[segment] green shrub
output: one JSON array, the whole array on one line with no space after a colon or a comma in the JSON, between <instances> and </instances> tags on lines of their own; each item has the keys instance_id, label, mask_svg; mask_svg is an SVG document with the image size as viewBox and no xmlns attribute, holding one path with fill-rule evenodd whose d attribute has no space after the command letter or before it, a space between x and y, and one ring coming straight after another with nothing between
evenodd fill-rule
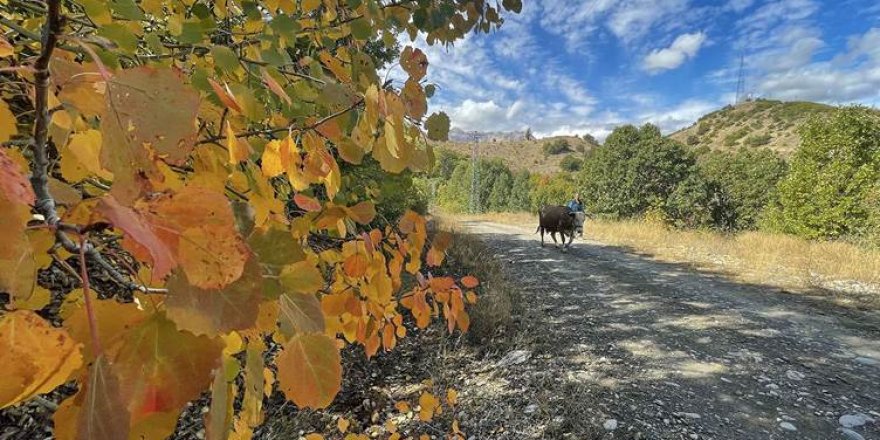
<instances>
[{"instance_id":1,"label":"green shrub","mask_svg":"<svg viewBox=\"0 0 880 440\"><path fill-rule=\"evenodd\" d=\"M724 139L724 146L733 146L737 144L739 140L745 136L749 133L749 129L744 127L733 132L728 134Z\"/></svg>"},{"instance_id":2,"label":"green shrub","mask_svg":"<svg viewBox=\"0 0 880 440\"><path fill-rule=\"evenodd\" d=\"M570 172L575 172L579 171L582 167L584 160L572 154L568 154L570 155L565 156L560 163L560 166L562 170Z\"/></svg>"},{"instance_id":3,"label":"green shrub","mask_svg":"<svg viewBox=\"0 0 880 440\"><path fill-rule=\"evenodd\" d=\"M541 206L554 205L562 205L572 198L573 194L577 191L577 186L575 181L569 173L557 173L551 176L541 175L533 175L531 179L531 190L530 195L531 207L530 211L537 211Z\"/></svg>"},{"instance_id":4,"label":"green shrub","mask_svg":"<svg viewBox=\"0 0 880 440\"><path fill-rule=\"evenodd\" d=\"M694 172L677 185L675 189L667 198L664 209L666 219L677 227L696 228L714 226L720 207L720 199L717 195L717 189L703 178L699 173Z\"/></svg>"},{"instance_id":5,"label":"green shrub","mask_svg":"<svg viewBox=\"0 0 880 440\"><path fill-rule=\"evenodd\" d=\"M709 123L705 122L701 122L698 124L697 131L697 135L702 136L706 134L710 131L711 127Z\"/></svg>"},{"instance_id":6,"label":"green shrub","mask_svg":"<svg viewBox=\"0 0 880 440\"><path fill-rule=\"evenodd\" d=\"M688 135L686 141L687 145L692 146L694 146L700 143L700 140L698 136L691 134L692 135Z\"/></svg>"},{"instance_id":7,"label":"green shrub","mask_svg":"<svg viewBox=\"0 0 880 440\"><path fill-rule=\"evenodd\" d=\"M555 155L560 154L571 152L573 151L569 142L565 139L556 139L544 143L542 148L545 156Z\"/></svg>"},{"instance_id":8,"label":"green shrub","mask_svg":"<svg viewBox=\"0 0 880 440\"><path fill-rule=\"evenodd\" d=\"M423 214L427 212L429 200L424 183L419 184L418 177L424 175L406 171L396 174L387 173L382 170L378 162L370 157L365 157L362 164L354 166L344 162L339 165L346 180L343 187L348 189L344 194L355 200L363 200L374 196L376 203L376 208L379 219L398 219L408 208Z\"/></svg>"},{"instance_id":9,"label":"green shrub","mask_svg":"<svg viewBox=\"0 0 880 440\"><path fill-rule=\"evenodd\" d=\"M828 117L812 119L800 129L801 145L792 158L790 174L779 184L779 201L768 217L766 225L808 238L833 238L861 234L872 227L877 215L876 206L877 183L880 179L880 117L872 110L862 107L846 107L838 110Z\"/></svg>"},{"instance_id":10,"label":"green shrub","mask_svg":"<svg viewBox=\"0 0 880 440\"><path fill-rule=\"evenodd\" d=\"M744 141L745 145L752 147L756 147L765 145L769 144L772 139L772 136L768 134L764 134L760 135L751 135L747 137Z\"/></svg>"}]
</instances>

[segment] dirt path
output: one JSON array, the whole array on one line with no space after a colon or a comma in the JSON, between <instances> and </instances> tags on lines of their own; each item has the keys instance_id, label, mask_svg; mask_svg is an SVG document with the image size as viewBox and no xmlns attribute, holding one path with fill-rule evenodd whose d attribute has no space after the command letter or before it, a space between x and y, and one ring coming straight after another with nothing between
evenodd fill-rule
<instances>
[{"instance_id":1,"label":"dirt path","mask_svg":"<svg viewBox=\"0 0 880 440\"><path fill-rule=\"evenodd\" d=\"M519 320L525 340L515 345L521 348L474 375L472 399L490 403L505 422L497 431L480 433L495 438L785 439L880 439L880 318L876 314L836 309L808 297L781 293L778 288L737 283L719 274L700 272L683 265L658 262L623 249L578 239L566 254L550 245L540 249L534 230L484 222L463 222L459 228L482 237L504 263L513 282L521 287L526 310Z\"/></svg>"}]
</instances>

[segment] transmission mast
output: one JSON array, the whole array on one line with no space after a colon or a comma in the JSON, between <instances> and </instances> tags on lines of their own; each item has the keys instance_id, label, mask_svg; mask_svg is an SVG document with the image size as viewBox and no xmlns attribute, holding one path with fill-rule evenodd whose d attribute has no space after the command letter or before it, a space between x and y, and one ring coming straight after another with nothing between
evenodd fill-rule
<instances>
[{"instance_id":1,"label":"transmission mast","mask_svg":"<svg viewBox=\"0 0 880 440\"><path fill-rule=\"evenodd\" d=\"M479 154L479 132L472 132L472 139L473 141L471 159L472 177L469 206L469 211L474 214L481 212L480 197Z\"/></svg>"},{"instance_id":2,"label":"transmission mast","mask_svg":"<svg viewBox=\"0 0 880 440\"><path fill-rule=\"evenodd\" d=\"M745 90L744 67L744 57L745 56L741 55L738 74L736 93L735 104L739 104L744 100L745 96Z\"/></svg>"}]
</instances>

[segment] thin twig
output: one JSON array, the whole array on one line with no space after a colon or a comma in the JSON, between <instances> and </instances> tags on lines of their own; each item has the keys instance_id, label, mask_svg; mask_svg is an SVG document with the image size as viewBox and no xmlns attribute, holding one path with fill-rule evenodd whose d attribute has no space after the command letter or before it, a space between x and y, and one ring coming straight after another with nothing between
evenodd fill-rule
<instances>
[{"instance_id":1,"label":"thin twig","mask_svg":"<svg viewBox=\"0 0 880 440\"><path fill-rule=\"evenodd\" d=\"M313 129L360 106L365 101L361 98L347 108L340 110L321 119L310 125L302 127L301 130L308 130ZM280 128L275 128L256 130L241 132L236 134L236 138L264 135L290 131L292 127L278 127ZM216 142L225 138L226 136L217 135L198 141L197 145L212 143Z\"/></svg>"},{"instance_id":2,"label":"thin twig","mask_svg":"<svg viewBox=\"0 0 880 440\"><path fill-rule=\"evenodd\" d=\"M97 322L91 302L90 287L90 280L87 272L85 248L85 240L84 236L80 236L80 249L79 258L82 284L85 307L88 319L94 354L97 358L102 352L102 348L97 328Z\"/></svg>"}]
</instances>

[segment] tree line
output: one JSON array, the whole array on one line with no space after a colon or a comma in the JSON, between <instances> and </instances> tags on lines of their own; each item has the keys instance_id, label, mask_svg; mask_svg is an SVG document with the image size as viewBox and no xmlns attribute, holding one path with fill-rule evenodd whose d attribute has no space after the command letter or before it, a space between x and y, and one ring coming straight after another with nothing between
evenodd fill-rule
<instances>
[{"instance_id":1,"label":"tree line","mask_svg":"<svg viewBox=\"0 0 880 440\"><path fill-rule=\"evenodd\" d=\"M750 146L724 151L692 148L662 135L656 126L647 124L640 127L626 125L616 128L601 145L585 152L576 167L567 167L551 176L511 170L498 159L481 160L478 165L480 211L534 211L544 204L563 204L576 192L580 192L589 213L609 219L644 218L658 219L676 227L713 229L728 232L758 229L792 234L811 239L847 239L876 244L880 243L880 117L876 111L862 107L845 107L825 116L816 116L800 128L801 145L788 160L768 148ZM432 185L433 202L443 209L454 212L467 212L471 193L472 165L468 158L449 151L439 151L434 169L425 180Z\"/></svg>"}]
</instances>

